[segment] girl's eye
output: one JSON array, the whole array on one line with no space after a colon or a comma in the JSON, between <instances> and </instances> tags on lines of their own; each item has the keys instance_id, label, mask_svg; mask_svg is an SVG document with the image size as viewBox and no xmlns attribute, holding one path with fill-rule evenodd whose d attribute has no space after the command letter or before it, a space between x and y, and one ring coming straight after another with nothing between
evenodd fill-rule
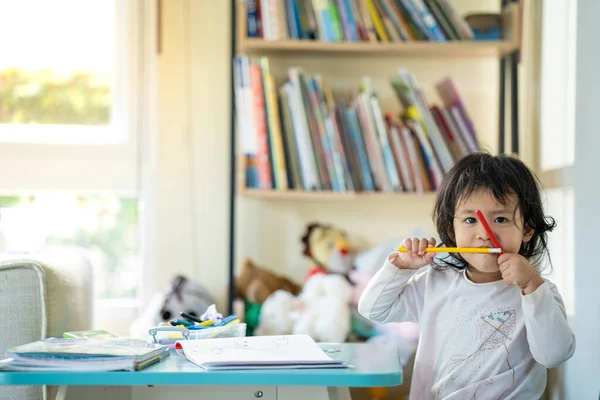
<instances>
[{"instance_id":1,"label":"girl's eye","mask_svg":"<svg viewBox=\"0 0 600 400\"><path fill-rule=\"evenodd\" d=\"M499 217L495 218L494 222L499 223L503 223L508 222L508 219L504 217Z\"/></svg>"},{"instance_id":2,"label":"girl's eye","mask_svg":"<svg viewBox=\"0 0 600 400\"><path fill-rule=\"evenodd\" d=\"M465 220L465 221L467 224L471 224L476 223L476 218L472 217L467 217Z\"/></svg>"}]
</instances>

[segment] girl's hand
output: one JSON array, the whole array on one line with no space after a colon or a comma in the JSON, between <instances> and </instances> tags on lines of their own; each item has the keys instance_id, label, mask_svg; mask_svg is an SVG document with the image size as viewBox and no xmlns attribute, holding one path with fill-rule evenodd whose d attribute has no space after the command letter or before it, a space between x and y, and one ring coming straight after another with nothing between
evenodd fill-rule
<instances>
[{"instance_id":1,"label":"girl's hand","mask_svg":"<svg viewBox=\"0 0 600 400\"><path fill-rule=\"evenodd\" d=\"M532 293L544 282L539 274L523 256L513 253L503 253L498 258L498 264L504 281L509 285L514 285L520 288L525 295Z\"/></svg>"},{"instance_id":2,"label":"girl's hand","mask_svg":"<svg viewBox=\"0 0 600 400\"><path fill-rule=\"evenodd\" d=\"M428 247L435 247L436 242L434 238L427 239L423 238L407 238L401 243L400 247L406 248L408 252L396 252L390 255L388 259L393 265L400 269L417 269L430 264L434 260L435 253L431 252L427 253L424 251Z\"/></svg>"}]
</instances>

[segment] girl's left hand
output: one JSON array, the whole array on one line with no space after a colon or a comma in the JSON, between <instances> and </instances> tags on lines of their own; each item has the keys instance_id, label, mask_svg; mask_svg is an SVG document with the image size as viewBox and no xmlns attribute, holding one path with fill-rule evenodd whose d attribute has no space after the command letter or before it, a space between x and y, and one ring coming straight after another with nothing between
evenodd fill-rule
<instances>
[{"instance_id":1,"label":"girl's left hand","mask_svg":"<svg viewBox=\"0 0 600 400\"><path fill-rule=\"evenodd\" d=\"M522 289L524 295L532 293L543 283L543 280L539 274L523 256L515 253L503 253L498 258L499 269L501 270L503 280L509 285L514 285Z\"/></svg>"}]
</instances>

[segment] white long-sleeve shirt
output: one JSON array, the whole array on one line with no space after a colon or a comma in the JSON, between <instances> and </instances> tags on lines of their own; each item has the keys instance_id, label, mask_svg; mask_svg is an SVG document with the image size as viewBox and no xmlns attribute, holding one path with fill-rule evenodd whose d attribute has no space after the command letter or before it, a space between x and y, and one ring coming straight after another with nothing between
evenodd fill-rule
<instances>
[{"instance_id":1,"label":"white long-sleeve shirt","mask_svg":"<svg viewBox=\"0 0 600 400\"><path fill-rule=\"evenodd\" d=\"M477 284L468 279L465 272L449 268L441 270L429 267L424 270L406 270L397 268L387 261L368 283L359 300L358 309L363 316L375 322L417 322L421 330L411 384L410 399L443 399L447 400L478 399L540 399L546 386L546 369L559 365L572 356L575 348L575 338L568 324L564 305L555 285L547 280L531 294L523 295L520 289L500 281Z\"/></svg>"}]
</instances>

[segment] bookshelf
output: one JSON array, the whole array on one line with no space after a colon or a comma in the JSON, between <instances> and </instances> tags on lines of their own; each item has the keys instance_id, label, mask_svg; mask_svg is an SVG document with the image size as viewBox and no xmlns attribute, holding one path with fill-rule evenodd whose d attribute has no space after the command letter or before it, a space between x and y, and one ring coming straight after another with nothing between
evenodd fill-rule
<instances>
[{"instance_id":1,"label":"bookshelf","mask_svg":"<svg viewBox=\"0 0 600 400\"><path fill-rule=\"evenodd\" d=\"M390 199L427 198L433 198L436 192L430 191L421 193L411 192L394 193L380 192L344 192L322 191L309 192L300 190L289 190L285 191L265 190L245 188L239 188L239 194L244 197L257 199L278 201L350 201L360 199Z\"/></svg>"},{"instance_id":2,"label":"bookshelf","mask_svg":"<svg viewBox=\"0 0 600 400\"><path fill-rule=\"evenodd\" d=\"M342 57L346 59L375 57L379 59L397 60L400 64L405 60L412 58L426 59L432 62L443 62L449 60L495 59L500 65L498 109L499 113L498 146L500 152L518 153L518 77L517 68L521 46L521 6L518 1L502 0L501 20L503 36L503 40L467 40L443 42L416 41L383 43L379 42L323 42L316 40L267 40L247 37L245 0L233 0L232 31L232 61L236 56L243 55L254 57L267 56L279 59L306 57L330 62L338 57ZM384 202L409 201L433 201L436 191L412 192L338 192L323 190L307 191L295 189L283 190L270 190L250 188L246 187L243 159L235 146L238 141L235 117L235 93L232 93L231 176L229 293L229 308L232 310L235 273L235 231L236 201L238 197L269 204L281 203L346 204L358 201L380 201ZM505 149L506 137L507 100L509 100L512 141L510 150ZM509 86L510 99L507 99L507 86ZM509 72L509 80L505 77ZM232 82L234 72L232 67Z\"/></svg>"},{"instance_id":3,"label":"bookshelf","mask_svg":"<svg viewBox=\"0 0 600 400\"><path fill-rule=\"evenodd\" d=\"M250 38L245 34L247 30L246 21L246 9L244 4L238 1L236 5L237 25L237 53L268 55L273 54L297 54L323 56L330 55L334 56L344 53L358 56L381 55L393 57L503 57L519 50L521 42L520 21L520 6L516 3L509 3L503 7L502 16L502 28L504 36L503 40L495 41L471 41L431 42L422 41L416 42L387 43L375 42L323 42L315 40L286 40L270 41L258 38Z\"/></svg>"},{"instance_id":4,"label":"bookshelf","mask_svg":"<svg viewBox=\"0 0 600 400\"><path fill-rule=\"evenodd\" d=\"M418 43L355 43L351 42L331 43L322 43L305 40L287 41L265 41L261 39L245 38L239 48L248 54L298 53L321 56L330 55L336 56L341 53L357 55L382 55L392 57L406 56L415 57L478 57L485 56L500 57L518 50L520 44L510 41L435 43L428 42Z\"/></svg>"}]
</instances>

